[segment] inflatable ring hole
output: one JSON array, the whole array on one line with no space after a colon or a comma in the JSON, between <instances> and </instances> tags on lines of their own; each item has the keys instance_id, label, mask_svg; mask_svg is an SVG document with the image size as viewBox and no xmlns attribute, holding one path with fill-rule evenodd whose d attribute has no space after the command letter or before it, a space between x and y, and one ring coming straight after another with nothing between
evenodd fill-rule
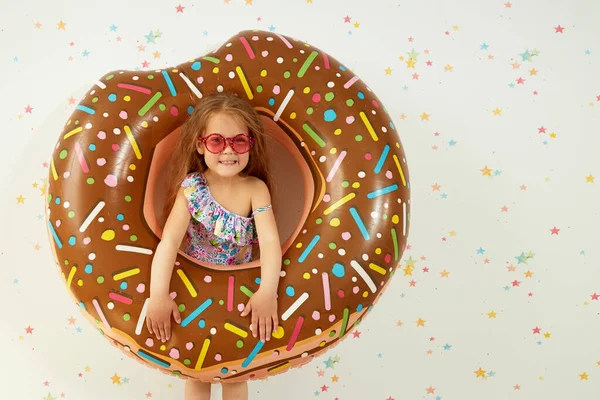
<instances>
[{"instance_id":1,"label":"inflatable ring hole","mask_svg":"<svg viewBox=\"0 0 600 400\"><path fill-rule=\"evenodd\" d=\"M282 254L286 252L300 232L300 230L308 216L315 193L315 186L311 171L302 154L294 142L280 126L269 117L261 115L265 129L268 156L272 181L272 202L282 248ZM152 159L144 199L143 215L150 229L160 239L162 235L162 225L159 221L163 220L162 212L168 184L166 174L176 143L180 136L180 128L177 128L163 139L156 147ZM188 256L180 248L179 253L196 264L215 269L245 269L259 266L259 257L258 246L256 246L251 263L225 267L201 262Z\"/></svg>"}]
</instances>

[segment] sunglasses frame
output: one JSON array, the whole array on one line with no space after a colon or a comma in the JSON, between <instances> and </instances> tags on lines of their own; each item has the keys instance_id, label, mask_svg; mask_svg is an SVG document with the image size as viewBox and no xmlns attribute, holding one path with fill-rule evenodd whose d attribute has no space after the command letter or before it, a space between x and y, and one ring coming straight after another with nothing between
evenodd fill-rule
<instances>
[{"instance_id":1,"label":"sunglasses frame","mask_svg":"<svg viewBox=\"0 0 600 400\"><path fill-rule=\"evenodd\" d=\"M213 154L221 154L226 148L229 143L229 145L235 154L244 154L250 151L255 141L255 139L247 134L241 133L230 138L225 137L218 133L212 133L207 136L198 138L198 141L203 143L205 149ZM218 136L224 139L223 145L220 151L216 152L211 151L206 144L206 143L211 136ZM234 145L234 140L241 136L243 136L249 139L250 146L247 152L239 152L235 150Z\"/></svg>"}]
</instances>

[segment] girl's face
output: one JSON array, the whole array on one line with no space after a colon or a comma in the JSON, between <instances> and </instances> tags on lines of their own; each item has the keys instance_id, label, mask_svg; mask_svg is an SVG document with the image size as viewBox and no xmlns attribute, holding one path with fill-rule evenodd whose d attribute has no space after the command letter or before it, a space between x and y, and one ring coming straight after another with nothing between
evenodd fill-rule
<instances>
[{"instance_id":1,"label":"girl's face","mask_svg":"<svg viewBox=\"0 0 600 400\"><path fill-rule=\"evenodd\" d=\"M211 153L199 139L197 145L198 152L203 155L208 168L223 177L233 177L238 175L247 165L249 161L249 151L243 154L239 154L234 151L228 141L226 141L226 147L221 153L217 154ZM224 113L218 113L210 118L207 124L203 137L207 137L216 132L225 138L233 138L240 134L249 135L248 128L242 123L236 119Z\"/></svg>"}]
</instances>

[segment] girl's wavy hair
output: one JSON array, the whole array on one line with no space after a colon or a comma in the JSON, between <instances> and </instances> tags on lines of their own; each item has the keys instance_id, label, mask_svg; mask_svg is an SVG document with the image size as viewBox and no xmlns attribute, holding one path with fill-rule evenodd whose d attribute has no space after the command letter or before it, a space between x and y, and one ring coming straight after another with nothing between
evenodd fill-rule
<instances>
[{"instance_id":1,"label":"girl's wavy hair","mask_svg":"<svg viewBox=\"0 0 600 400\"><path fill-rule=\"evenodd\" d=\"M208 169L203 156L197 152L197 146L198 138L204 136L208 122L212 116L223 113L235 118L249 128L249 134L256 139L250 151L248 164L240 174L244 176L253 176L263 180L272 194L271 178L267 167L268 163L265 140L266 136L261 118L254 108L248 103L233 93L215 93L203 97L196 106L193 112L181 129L181 136L172 155L168 176L169 185L167 192L162 221L164 225L174 204L178 189L186 176L193 172L203 172Z\"/></svg>"}]
</instances>

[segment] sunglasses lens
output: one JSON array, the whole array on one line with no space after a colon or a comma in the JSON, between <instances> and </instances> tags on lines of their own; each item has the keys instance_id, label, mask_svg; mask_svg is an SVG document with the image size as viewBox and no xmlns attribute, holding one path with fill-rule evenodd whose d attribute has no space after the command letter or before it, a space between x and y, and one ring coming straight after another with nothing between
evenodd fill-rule
<instances>
[{"instance_id":1,"label":"sunglasses lens","mask_svg":"<svg viewBox=\"0 0 600 400\"><path fill-rule=\"evenodd\" d=\"M206 145L207 149L211 152L216 153L220 152L223 148L224 140L224 138L220 136L214 135L215 136L210 136L206 141Z\"/></svg>"},{"instance_id":2,"label":"sunglasses lens","mask_svg":"<svg viewBox=\"0 0 600 400\"><path fill-rule=\"evenodd\" d=\"M245 153L249 151L250 149L250 141L248 137L246 136L239 136L233 139L233 148L235 152L240 153Z\"/></svg>"}]
</instances>

